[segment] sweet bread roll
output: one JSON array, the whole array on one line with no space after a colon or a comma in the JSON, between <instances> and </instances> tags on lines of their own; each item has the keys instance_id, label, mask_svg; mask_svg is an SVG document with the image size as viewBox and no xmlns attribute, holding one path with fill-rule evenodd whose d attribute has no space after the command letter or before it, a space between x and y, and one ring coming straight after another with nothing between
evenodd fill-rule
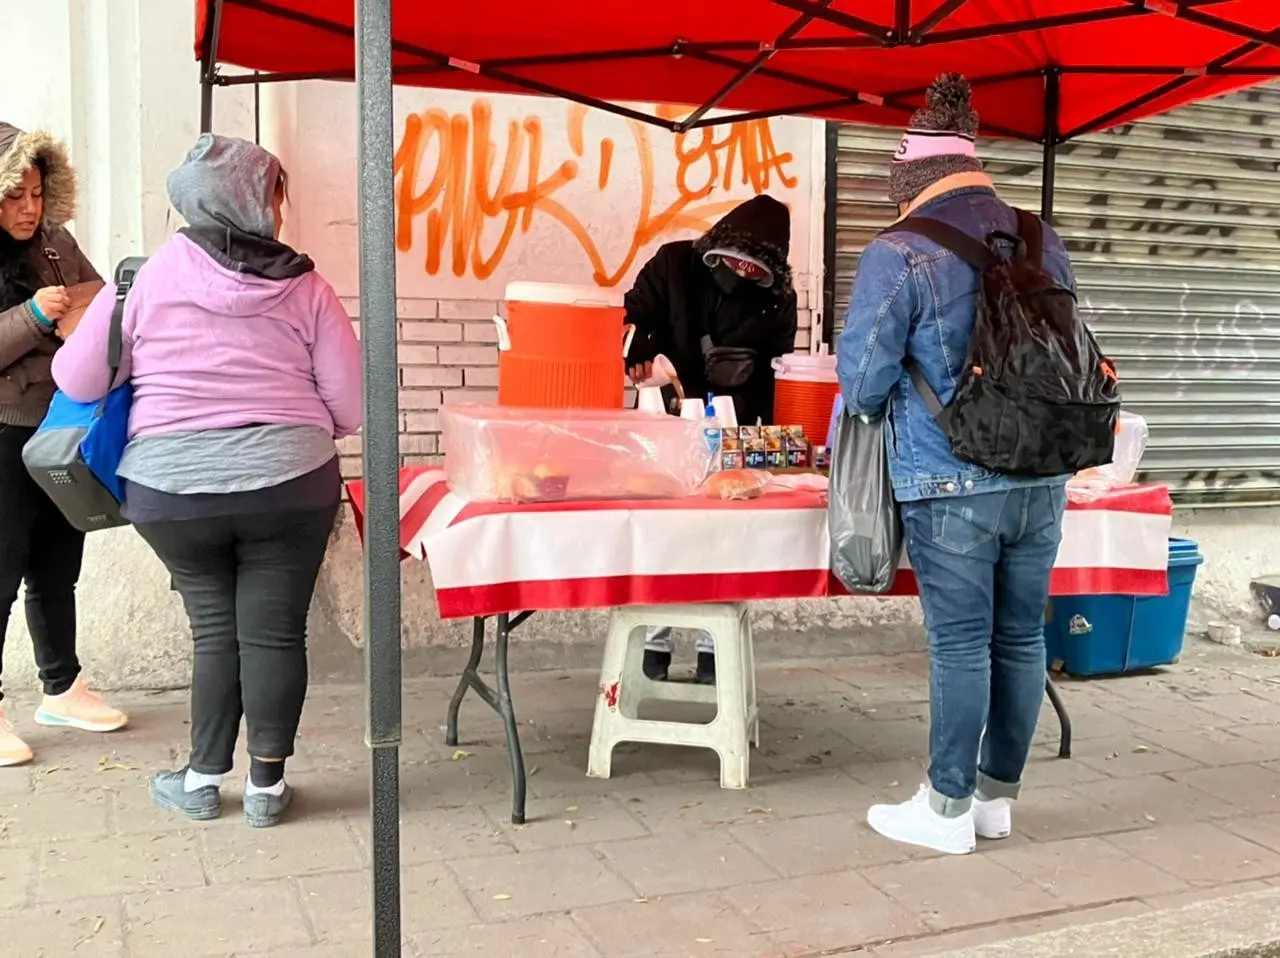
<instances>
[{"instance_id":1,"label":"sweet bread roll","mask_svg":"<svg viewBox=\"0 0 1280 958\"><path fill-rule=\"evenodd\" d=\"M713 498L739 500L753 499L762 496L770 480L770 474L754 470L735 469L716 472L705 482L703 489L706 496Z\"/></svg>"}]
</instances>

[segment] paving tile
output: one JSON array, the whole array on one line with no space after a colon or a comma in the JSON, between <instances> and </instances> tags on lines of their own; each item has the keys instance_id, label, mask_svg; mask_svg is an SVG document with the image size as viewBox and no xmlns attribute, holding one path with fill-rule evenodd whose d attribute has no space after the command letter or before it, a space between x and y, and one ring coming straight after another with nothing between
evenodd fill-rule
<instances>
[{"instance_id":1,"label":"paving tile","mask_svg":"<svg viewBox=\"0 0 1280 958\"><path fill-rule=\"evenodd\" d=\"M625 797L626 809L654 834L689 831L705 827L720 827L843 811L859 819L864 818L866 805L873 797L873 792L853 779L838 772L816 769L756 779L747 790L722 790L717 782L677 788L667 786L634 790Z\"/></svg>"},{"instance_id":2,"label":"paving tile","mask_svg":"<svg viewBox=\"0 0 1280 958\"><path fill-rule=\"evenodd\" d=\"M1269 890L1278 879L1257 880L1232 882L1210 886L1195 887L1183 892L1156 896L1144 896L1142 900L1153 909L1164 911L1234 896Z\"/></svg>"},{"instance_id":3,"label":"paving tile","mask_svg":"<svg viewBox=\"0 0 1280 958\"><path fill-rule=\"evenodd\" d=\"M737 887L723 892L722 896L768 934L781 953L798 955L837 949L849 949L858 945L895 939L924 932L927 928L916 913L891 899L855 870L824 875L803 877Z\"/></svg>"},{"instance_id":4,"label":"paving tile","mask_svg":"<svg viewBox=\"0 0 1280 958\"><path fill-rule=\"evenodd\" d=\"M1063 759L1059 757L1056 741L1052 746L1033 745L1023 776L1023 782L1028 789L1072 788L1111 777L1104 772L1088 764L1078 761L1074 758ZM1074 744L1077 751L1088 744L1090 740Z\"/></svg>"},{"instance_id":5,"label":"paving tile","mask_svg":"<svg viewBox=\"0 0 1280 958\"><path fill-rule=\"evenodd\" d=\"M76 958L122 958L124 946L121 918L123 904L116 898L78 899L75 903L0 910L0 938L6 958L60 958L67 955Z\"/></svg>"},{"instance_id":6,"label":"paving tile","mask_svg":"<svg viewBox=\"0 0 1280 958\"><path fill-rule=\"evenodd\" d=\"M1136 735L1112 737L1085 740L1074 746L1072 759L1061 764L1085 765L1110 777L1129 777L1195 769L1201 767L1201 763L1179 752L1161 747L1153 741L1153 736L1145 734L1140 737Z\"/></svg>"},{"instance_id":7,"label":"paving tile","mask_svg":"<svg viewBox=\"0 0 1280 958\"><path fill-rule=\"evenodd\" d=\"M575 912L575 918L597 944L599 954L606 958L687 958L691 956L724 956L730 958L763 954L771 945L770 939L738 910L716 894L697 894L604 906Z\"/></svg>"},{"instance_id":8,"label":"paving tile","mask_svg":"<svg viewBox=\"0 0 1280 958\"><path fill-rule=\"evenodd\" d=\"M110 794L99 788L86 792L76 804L76 813L70 816L62 803L49 801L49 795L30 792L19 794L0 794L0 846L33 845L51 841L82 840L105 838L109 835Z\"/></svg>"},{"instance_id":9,"label":"paving tile","mask_svg":"<svg viewBox=\"0 0 1280 958\"><path fill-rule=\"evenodd\" d=\"M569 918L563 916L526 918L492 924L438 930L417 935L412 941L417 953L424 958L462 958L466 956L489 956L507 954L523 958L600 958L600 953ZM359 958L367 958L368 949Z\"/></svg>"},{"instance_id":10,"label":"paving tile","mask_svg":"<svg viewBox=\"0 0 1280 958\"><path fill-rule=\"evenodd\" d=\"M1219 823L1221 827L1232 833L1271 850L1280 853L1280 811L1267 814L1248 814L1226 820Z\"/></svg>"},{"instance_id":11,"label":"paving tile","mask_svg":"<svg viewBox=\"0 0 1280 958\"><path fill-rule=\"evenodd\" d=\"M870 829L861 818L843 812L827 815L767 821L732 828L730 833L774 870L786 877L796 877L924 858L934 854L927 850L884 840Z\"/></svg>"},{"instance_id":12,"label":"paving tile","mask_svg":"<svg viewBox=\"0 0 1280 958\"><path fill-rule=\"evenodd\" d=\"M280 950L311 944L311 937L302 914L294 885L286 880L171 891L154 891L126 896L125 908L131 958L173 958L176 943L180 943L183 958L224 958L248 946L275 955Z\"/></svg>"},{"instance_id":13,"label":"paving tile","mask_svg":"<svg viewBox=\"0 0 1280 958\"><path fill-rule=\"evenodd\" d=\"M351 870L361 866L364 859L349 828L342 820L298 818L288 822L286 827L267 829L219 829L201 833L204 858L212 883L235 883L293 876L322 872Z\"/></svg>"},{"instance_id":14,"label":"paving tile","mask_svg":"<svg viewBox=\"0 0 1280 958\"><path fill-rule=\"evenodd\" d=\"M38 901L64 901L76 898L135 892L146 889L175 889L204 886L205 878L200 858L200 840L198 834L188 832L162 834L150 837L126 836L93 841L56 843L45 846L39 852L39 877L37 896Z\"/></svg>"},{"instance_id":15,"label":"paving tile","mask_svg":"<svg viewBox=\"0 0 1280 958\"><path fill-rule=\"evenodd\" d=\"M1147 730L1144 735L1150 742L1169 751L1187 756L1203 766L1216 766L1254 763L1274 759L1280 759L1280 733L1274 736L1269 746L1260 747L1258 743L1241 734L1242 730L1236 726L1224 729L1169 732L1157 730ZM1268 728L1268 732L1273 732L1275 728Z\"/></svg>"},{"instance_id":16,"label":"paving tile","mask_svg":"<svg viewBox=\"0 0 1280 958\"><path fill-rule=\"evenodd\" d=\"M1190 785L1212 796L1227 814L1237 809L1262 814L1280 809L1280 772L1256 765L1238 765L1170 774L1171 778Z\"/></svg>"},{"instance_id":17,"label":"paving tile","mask_svg":"<svg viewBox=\"0 0 1280 958\"><path fill-rule=\"evenodd\" d=\"M1188 888L1183 882L1101 839L1093 837L1055 842L1027 843L1017 847L995 849L986 853L986 857L1018 874L1074 908L1145 896L1171 894Z\"/></svg>"},{"instance_id":18,"label":"paving tile","mask_svg":"<svg viewBox=\"0 0 1280 958\"><path fill-rule=\"evenodd\" d=\"M1081 785L1080 790L1064 788L1028 789L1013 808L1013 827L1015 831L1035 841L1053 841L1146 828L1153 824L1145 818L1142 811L1129 808L1102 809L1097 802L1082 791L1088 785Z\"/></svg>"},{"instance_id":19,"label":"paving tile","mask_svg":"<svg viewBox=\"0 0 1280 958\"><path fill-rule=\"evenodd\" d=\"M329 943L357 942L370 938L372 923L371 887L368 871L317 874L297 879L300 900L319 941ZM402 930L406 936L419 932L473 924L478 916L452 875L443 864L425 864L403 868L401 872L402 900Z\"/></svg>"},{"instance_id":20,"label":"paving tile","mask_svg":"<svg viewBox=\"0 0 1280 958\"><path fill-rule=\"evenodd\" d=\"M1092 924L1136 917L1150 913L1152 907L1144 902L1126 901L1093 908L1075 909L1034 918L1000 923L875 946L870 952L870 958L923 958L927 956L947 954L961 949L974 948L1038 934L1057 931L1081 924Z\"/></svg>"},{"instance_id":21,"label":"paving tile","mask_svg":"<svg viewBox=\"0 0 1280 958\"><path fill-rule=\"evenodd\" d=\"M450 807L401 812L400 820L400 844L402 864L415 864L457 858L513 854L514 848L502 831L479 807ZM370 820L365 818L348 819L348 825L353 831L365 862L370 861ZM509 804L503 806L509 816Z\"/></svg>"},{"instance_id":22,"label":"paving tile","mask_svg":"<svg viewBox=\"0 0 1280 958\"><path fill-rule=\"evenodd\" d=\"M519 855L458 860L450 863L451 868L482 918L487 921L511 919L549 912L558 912L630 900L638 896L636 891L614 872L589 848L575 846Z\"/></svg>"},{"instance_id":23,"label":"paving tile","mask_svg":"<svg viewBox=\"0 0 1280 958\"><path fill-rule=\"evenodd\" d=\"M1106 704L1103 709L1132 723L1138 728L1129 730L1141 735L1150 729L1168 731L1180 731L1189 730L1200 731L1239 723L1225 716L1171 696L1147 703L1117 697L1115 701ZM1118 734L1124 734L1126 730L1120 730Z\"/></svg>"},{"instance_id":24,"label":"paving tile","mask_svg":"<svg viewBox=\"0 0 1280 958\"><path fill-rule=\"evenodd\" d=\"M1008 920L1063 908L1062 900L1047 892L1035 883L983 856L970 855L936 858L866 869L862 873L870 882L934 930L945 930L961 926Z\"/></svg>"},{"instance_id":25,"label":"paving tile","mask_svg":"<svg viewBox=\"0 0 1280 958\"><path fill-rule=\"evenodd\" d=\"M490 817L499 823L499 839L508 842L522 853L566 846L619 841L647 836L649 832L628 810L625 804L610 798L585 797L570 799L548 808L550 801L540 803L537 812L528 818L524 826L514 826L509 823L509 804L492 805L485 808Z\"/></svg>"},{"instance_id":26,"label":"paving tile","mask_svg":"<svg viewBox=\"0 0 1280 958\"><path fill-rule=\"evenodd\" d=\"M36 864L39 852L34 848L0 848L0 908L10 908L25 905L28 901L33 890Z\"/></svg>"},{"instance_id":27,"label":"paving tile","mask_svg":"<svg viewBox=\"0 0 1280 958\"><path fill-rule=\"evenodd\" d=\"M339 944L325 944L285 950L237 952L234 958L368 958L371 952L371 938L362 941Z\"/></svg>"},{"instance_id":28,"label":"paving tile","mask_svg":"<svg viewBox=\"0 0 1280 958\"><path fill-rule=\"evenodd\" d=\"M1190 823L1228 816L1234 810L1231 806L1184 781L1174 781L1184 773L1171 773L1170 776L1153 775L1104 781L1080 785L1075 790L1095 807L1094 818L1118 816L1123 820L1137 820L1152 824ZM1196 776L1202 772L1187 773Z\"/></svg>"},{"instance_id":29,"label":"paving tile","mask_svg":"<svg viewBox=\"0 0 1280 958\"><path fill-rule=\"evenodd\" d=\"M1188 824L1149 829L1142 832L1108 836L1105 840L1194 886L1251 880L1280 875L1280 855L1228 832L1213 824Z\"/></svg>"},{"instance_id":30,"label":"paving tile","mask_svg":"<svg viewBox=\"0 0 1280 958\"><path fill-rule=\"evenodd\" d=\"M1280 702L1257 696L1244 691L1237 691L1231 693L1209 696L1197 702L1197 707L1226 720L1220 724L1245 725L1262 725L1280 722Z\"/></svg>"},{"instance_id":31,"label":"paving tile","mask_svg":"<svg viewBox=\"0 0 1280 958\"><path fill-rule=\"evenodd\" d=\"M604 845L599 849L616 871L635 887L643 898L717 889L732 885L773 879L777 875L726 833L705 830L666 834Z\"/></svg>"}]
</instances>

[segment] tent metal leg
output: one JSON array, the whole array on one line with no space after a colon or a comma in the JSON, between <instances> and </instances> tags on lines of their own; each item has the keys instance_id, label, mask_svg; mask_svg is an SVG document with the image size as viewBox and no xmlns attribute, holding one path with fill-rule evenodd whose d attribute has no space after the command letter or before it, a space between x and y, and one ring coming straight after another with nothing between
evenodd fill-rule
<instances>
[{"instance_id":1,"label":"tent metal leg","mask_svg":"<svg viewBox=\"0 0 1280 958\"><path fill-rule=\"evenodd\" d=\"M200 133L212 132L213 112L213 96L217 63L217 51L223 5L223 0L213 0L208 15L203 42L203 54L200 73L201 96Z\"/></svg>"},{"instance_id":2,"label":"tent metal leg","mask_svg":"<svg viewBox=\"0 0 1280 958\"><path fill-rule=\"evenodd\" d=\"M1059 720L1061 733L1060 737L1059 758L1066 759L1071 757L1072 751L1072 724L1063 702L1053 683L1051 676L1046 671L1045 686L1046 694Z\"/></svg>"},{"instance_id":3,"label":"tent metal leg","mask_svg":"<svg viewBox=\"0 0 1280 958\"><path fill-rule=\"evenodd\" d=\"M513 616L505 613L496 616L495 651L494 669L496 689L489 686L479 674L478 669L482 657L485 634L485 618L473 618L473 641L468 661L448 707L446 730L446 744L452 747L459 745L458 712L468 690L474 690L478 697L501 717L503 723L507 749L512 768L513 788L512 824L525 824L527 779L508 674L508 650L510 635L515 629L533 615L533 611L524 611Z\"/></svg>"},{"instance_id":4,"label":"tent metal leg","mask_svg":"<svg viewBox=\"0 0 1280 958\"><path fill-rule=\"evenodd\" d=\"M356 78L358 105L358 171L360 304L365 396L364 418L365 542L364 609L367 719L366 740L372 752L371 786L373 883L373 958L398 958L401 954L401 899L399 829L399 747L402 741L402 681L399 504L398 374L394 226L394 135L392 59L392 0L355 0Z\"/></svg>"},{"instance_id":5,"label":"tent metal leg","mask_svg":"<svg viewBox=\"0 0 1280 958\"><path fill-rule=\"evenodd\" d=\"M1045 130L1043 138L1042 187L1041 196L1041 216L1047 222L1052 224L1054 211L1056 168L1056 152L1060 139L1059 120L1061 75L1057 69L1050 69L1045 72Z\"/></svg>"}]
</instances>

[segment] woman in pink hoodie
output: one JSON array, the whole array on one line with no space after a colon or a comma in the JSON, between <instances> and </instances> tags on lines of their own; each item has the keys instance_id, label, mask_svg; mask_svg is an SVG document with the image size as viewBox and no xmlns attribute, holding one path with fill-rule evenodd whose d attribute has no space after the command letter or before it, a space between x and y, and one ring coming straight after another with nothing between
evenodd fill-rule
<instances>
[{"instance_id":1,"label":"woman in pink hoodie","mask_svg":"<svg viewBox=\"0 0 1280 958\"><path fill-rule=\"evenodd\" d=\"M241 717L245 717L251 762L244 800L245 819L254 828L276 825L292 800L283 765L292 752L307 687L306 620L314 588L340 501L341 483L334 439L356 433L362 422L361 356L351 323L333 290L306 256L278 241L287 180L276 156L247 141L205 133L167 182L172 205L189 225L163 245L139 271L124 310L122 379L131 378L134 391L129 443L119 470L126 489L125 513L165 565L187 608L194 640L190 761L184 769L153 774L148 786L154 803L197 821L220 815L222 778L231 771ZM98 401L110 389L106 352L114 292L108 288L94 302L53 362L57 386L78 402Z\"/></svg>"}]
</instances>

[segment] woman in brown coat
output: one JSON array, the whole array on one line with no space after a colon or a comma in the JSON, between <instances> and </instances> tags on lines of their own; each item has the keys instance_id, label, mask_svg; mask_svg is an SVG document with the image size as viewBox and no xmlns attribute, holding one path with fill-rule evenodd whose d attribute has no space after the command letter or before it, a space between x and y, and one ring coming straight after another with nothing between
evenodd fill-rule
<instances>
[{"instance_id":1,"label":"woman in brown coat","mask_svg":"<svg viewBox=\"0 0 1280 958\"><path fill-rule=\"evenodd\" d=\"M22 448L43 419L55 389L51 374L52 357L63 339L72 333L76 319L68 287L101 280L63 224L75 215L76 180L64 146L45 132L26 133L0 122L0 657L10 611L24 582L27 622L45 695L34 719L38 724L106 733L125 726L128 717L107 705L85 685L76 651L76 586L81 568L84 540L33 482L22 461ZM33 756L0 707L0 766L22 764Z\"/></svg>"}]
</instances>

